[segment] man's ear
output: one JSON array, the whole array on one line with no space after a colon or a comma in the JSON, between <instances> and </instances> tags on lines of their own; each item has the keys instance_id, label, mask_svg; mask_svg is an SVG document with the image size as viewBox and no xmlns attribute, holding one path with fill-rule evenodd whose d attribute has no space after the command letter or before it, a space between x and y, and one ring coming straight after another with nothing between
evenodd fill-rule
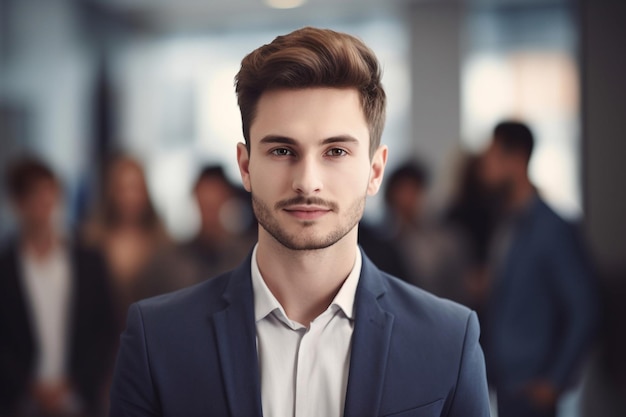
<instances>
[{"instance_id":1,"label":"man's ear","mask_svg":"<svg viewBox=\"0 0 626 417\"><path fill-rule=\"evenodd\" d=\"M370 176L367 190L367 194L370 196L376 195L381 186L383 180L385 167L387 162L388 150L387 145L381 145L375 152L371 160Z\"/></svg>"},{"instance_id":2,"label":"man's ear","mask_svg":"<svg viewBox=\"0 0 626 417\"><path fill-rule=\"evenodd\" d=\"M249 166L249 153L248 149L244 143L237 143L237 157L238 165L244 188L249 192L251 191L250 179Z\"/></svg>"}]
</instances>

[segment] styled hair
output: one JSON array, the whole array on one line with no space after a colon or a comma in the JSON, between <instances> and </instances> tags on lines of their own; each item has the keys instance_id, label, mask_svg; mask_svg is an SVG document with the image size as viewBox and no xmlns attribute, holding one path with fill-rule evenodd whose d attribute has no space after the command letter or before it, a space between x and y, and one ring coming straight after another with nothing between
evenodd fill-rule
<instances>
[{"instance_id":1,"label":"styled hair","mask_svg":"<svg viewBox=\"0 0 626 417\"><path fill-rule=\"evenodd\" d=\"M248 150L250 146L250 127L256 115L256 106L262 94L267 91L282 89L301 89L313 87L354 88L359 92L363 111L369 128L370 138L370 157L379 147L385 120L386 95L381 83L381 70L377 59L373 51L357 38L347 34L325 29L306 27L283 36L279 36L270 43L260 47L249 54L242 60L241 68L235 78L236 92L241 113L243 133Z\"/></svg>"},{"instance_id":2,"label":"styled hair","mask_svg":"<svg viewBox=\"0 0 626 417\"><path fill-rule=\"evenodd\" d=\"M523 123L515 121L503 121L496 126L493 134L494 142L500 144L506 153L515 154L519 154L525 157L526 161L530 160L534 146L534 137L529 127Z\"/></svg>"},{"instance_id":3,"label":"styled hair","mask_svg":"<svg viewBox=\"0 0 626 417\"><path fill-rule=\"evenodd\" d=\"M9 167L6 173L5 184L9 197L14 200L20 200L28 195L39 182L44 181L50 181L58 184L57 177L49 166L39 159L33 156L24 156L12 163Z\"/></svg>"}]
</instances>

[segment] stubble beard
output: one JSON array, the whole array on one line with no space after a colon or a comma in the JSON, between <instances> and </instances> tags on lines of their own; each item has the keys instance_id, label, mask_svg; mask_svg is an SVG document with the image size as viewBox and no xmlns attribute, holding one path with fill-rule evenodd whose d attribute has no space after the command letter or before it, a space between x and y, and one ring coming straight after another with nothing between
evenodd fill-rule
<instances>
[{"instance_id":1,"label":"stubble beard","mask_svg":"<svg viewBox=\"0 0 626 417\"><path fill-rule=\"evenodd\" d=\"M311 251L325 249L332 246L341 240L351 231L356 227L363 215L366 197L365 195L356 199L348 208L345 215L342 219L341 214L337 208L336 204L333 205L333 212L337 212L340 217L340 223L336 229L331 231L323 236L316 235L314 231L307 233L307 229L311 229L316 226L317 221L302 221L300 230L290 234L281 224L268 205L263 201L251 193L252 199L253 210L259 224L265 230L277 241L282 245L288 249L298 251ZM293 203L298 202L304 203L308 200L303 197L300 199L295 199L289 200ZM280 207L282 202L278 202L275 206Z\"/></svg>"}]
</instances>

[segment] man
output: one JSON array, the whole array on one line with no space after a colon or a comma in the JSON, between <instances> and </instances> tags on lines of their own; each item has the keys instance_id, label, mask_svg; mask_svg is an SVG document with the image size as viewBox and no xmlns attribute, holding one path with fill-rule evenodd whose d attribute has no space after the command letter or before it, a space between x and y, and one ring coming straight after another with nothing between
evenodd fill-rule
<instances>
[{"instance_id":1,"label":"man","mask_svg":"<svg viewBox=\"0 0 626 417\"><path fill-rule=\"evenodd\" d=\"M105 395L105 383L110 376L116 335L113 313L112 300L103 259L95 253L85 250L64 238L57 229L56 216L59 207L61 191L58 181L52 171L38 159L24 158L14 163L7 174L7 189L20 226L18 239L9 243L0 256L0 416L59 416L92 415L102 411Z\"/></svg>"},{"instance_id":2,"label":"man","mask_svg":"<svg viewBox=\"0 0 626 417\"><path fill-rule=\"evenodd\" d=\"M572 227L564 221L541 200L528 177L528 164L532 153L534 141L532 133L526 125L516 122L503 122L495 128L491 145L483 156L482 176L486 184L500 195L504 218L495 238L492 270L493 280L484 318L485 330L484 342L490 379L497 391L499 414L506 417L554 416L558 397L572 382L592 338L597 318L597 304L589 266L579 238Z\"/></svg>"},{"instance_id":3,"label":"man","mask_svg":"<svg viewBox=\"0 0 626 417\"><path fill-rule=\"evenodd\" d=\"M235 81L246 144L237 145L238 162L245 188L250 191L259 227L258 244L244 263L235 270L185 290L138 303L130 309L127 329L123 335L111 395L111 416L438 416L489 416L483 359L478 340L478 324L474 313L453 303L436 298L379 271L357 248L357 227L363 213L366 196L375 194L381 185L388 149L379 145L384 121L385 98L376 57L362 42L351 36L327 30L306 28L278 38L245 57Z\"/></svg>"}]
</instances>

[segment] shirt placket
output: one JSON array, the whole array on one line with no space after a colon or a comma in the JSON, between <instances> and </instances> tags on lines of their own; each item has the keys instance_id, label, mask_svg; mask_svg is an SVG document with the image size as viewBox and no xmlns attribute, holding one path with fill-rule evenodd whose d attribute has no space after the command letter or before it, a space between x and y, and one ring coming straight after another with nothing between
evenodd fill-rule
<instances>
[{"instance_id":1,"label":"shirt placket","mask_svg":"<svg viewBox=\"0 0 626 417\"><path fill-rule=\"evenodd\" d=\"M300 329L303 333L298 348L296 368L296 378L294 413L294 417L317 417L316 413L317 407L311 402L312 394L318 391L316 386L311 385L319 382L319 378L315 375L316 349L318 349L323 335L323 331L333 316L330 311L326 311L310 324L309 329Z\"/></svg>"}]
</instances>

